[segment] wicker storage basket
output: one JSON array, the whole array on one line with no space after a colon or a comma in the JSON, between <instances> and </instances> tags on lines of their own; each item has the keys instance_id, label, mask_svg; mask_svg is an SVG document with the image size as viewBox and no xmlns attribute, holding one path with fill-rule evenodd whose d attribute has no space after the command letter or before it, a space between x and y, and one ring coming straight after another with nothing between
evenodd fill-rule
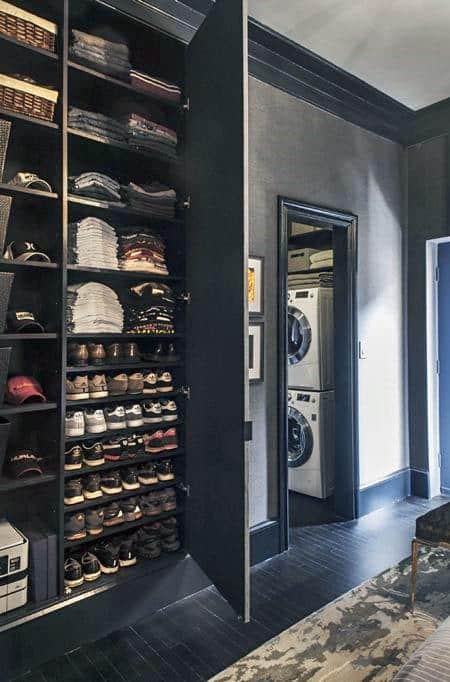
<instances>
[{"instance_id":1,"label":"wicker storage basket","mask_svg":"<svg viewBox=\"0 0 450 682\"><path fill-rule=\"evenodd\" d=\"M25 11L7 2L0 1L0 32L19 41L29 45L43 49L48 51L55 52L57 29L57 25L40 17Z\"/></svg>"},{"instance_id":2,"label":"wicker storage basket","mask_svg":"<svg viewBox=\"0 0 450 682\"><path fill-rule=\"evenodd\" d=\"M55 107L58 97L58 93L51 89L38 86L23 80L0 74L0 107L12 111L24 114L49 121L53 120Z\"/></svg>"}]
</instances>

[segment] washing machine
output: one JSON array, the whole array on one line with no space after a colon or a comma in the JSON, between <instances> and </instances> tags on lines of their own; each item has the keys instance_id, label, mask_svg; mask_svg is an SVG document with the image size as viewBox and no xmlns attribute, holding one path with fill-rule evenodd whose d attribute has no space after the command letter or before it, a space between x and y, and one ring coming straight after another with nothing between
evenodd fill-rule
<instances>
[{"instance_id":1,"label":"washing machine","mask_svg":"<svg viewBox=\"0 0 450 682\"><path fill-rule=\"evenodd\" d=\"M334 335L333 312L333 288L316 287L304 289L293 289L288 291L288 386L313 390L330 390L334 388Z\"/></svg>"},{"instance_id":2,"label":"washing machine","mask_svg":"<svg viewBox=\"0 0 450 682\"><path fill-rule=\"evenodd\" d=\"M320 392L307 392L289 388L288 394L288 488L293 491L321 499L325 499L331 495L334 489L335 453L335 406L334 391Z\"/></svg>"}]
</instances>

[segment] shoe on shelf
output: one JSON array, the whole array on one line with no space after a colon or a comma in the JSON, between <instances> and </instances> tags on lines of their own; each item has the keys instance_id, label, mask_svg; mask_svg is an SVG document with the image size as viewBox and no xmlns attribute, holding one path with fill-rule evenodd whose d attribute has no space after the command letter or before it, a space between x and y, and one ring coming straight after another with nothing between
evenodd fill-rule
<instances>
[{"instance_id":1,"label":"shoe on shelf","mask_svg":"<svg viewBox=\"0 0 450 682\"><path fill-rule=\"evenodd\" d=\"M176 493L174 488L168 488L157 492L160 498L161 510L163 512L175 511L177 507Z\"/></svg>"},{"instance_id":2,"label":"shoe on shelf","mask_svg":"<svg viewBox=\"0 0 450 682\"><path fill-rule=\"evenodd\" d=\"M111 396L119 396L127 394L128 384L128 376L124 373L120 373L112 376L108 376L107 380L107 384L108 394Z\"/></svg>"},{"instance_id":3,"label":"shoe on shelf","mask_svg":"<svg viewBox=\"0 0 450 682\"><path fill-rule=\"evenodd\" d=\"M173 381L171 373L167 371L158 373L157 378L157 393L166 393L174 391L173 385Z\"/></svg>"},{"instance_id":4,"label":"shoe on shelf","mask_svg":"<svg viewBox=\"0 0 450 682\"><path fill-rule=\"evenodd\" d=\"M162 421L166 422L170 422L178 420L177 406L176 402L172 400L164 400L160 402L162 417Z\"/></svg>"},{"instance_id":5,"label":"shoe on shelf","mask_svg":"<svg viewBox=\"0 0 450 682\"><path fill-rule=\"evenodd\" d=\"M127 441L126 450L127 454L127 458L132 459L138 455L140 454L138 446L138 441L137 436L133 434L133 435L128 436Z\"/></svg>"},{"instance_id":6,"label":"shoe on shelf","mask_svg":"<svg viewBox=\"0 0 450 682\"><path fill-rule=\"evenodd\" d=\"M137 403L132 405L126 406L125 410L127 427L132 428L143 426L144 424L142 408L140 404Z\"/></svg>"},{"instance_id":7,"label":"shoe on shelf","mask_svg":"<svg viewBox=\"0 0 450 682\"><path fill-rule=\"evenodd\" d=\"M151 401L149 402L144 402L142 406L143 408L143 418L144 424L160 423L163 419L162 414L162 405L157 401Z\"/></svg>"},{"instance_id":8,"label":"shoe on shelf","mask_svg":"<svg viewBox=\"0 0 450 682\"><path fill-rule=\"evenodd\" d=\"M67 481L64 486L64 504L69 505L78 504L84 502L84 498L82 486L82 482L80 478L74 478Z\"/></svg>"},{"instance_id":9,"label":"shoe on shelf","mask_svg":"<svg viewBox=\"0 0 450 682\"><path fill-rule=\"evenodd\" d=\"M78 470L82 468L83 460L83 453L82 448L79 444L69 447L65 452L65 458L64 471L73 471Z\"/></svg>"},{"instance_id":10,"label":"shoe on shelf","mask_svg":"<svg viewBox=\"0 0 450 682\"><path fill-rule=\"evenodd\" d=\"M82 443L83 459L85 465L90 466L99 466L105 463L103 447L102 443L99 441L87 441Z\"/></svg>"},{"instance_id":11,"label":"shoe on shelf","mask_svg":"<svg viewBox=\"0 0 450 682\"><path fill-rule=\"evenodd\" d=\"M89 582L94 581L101 577L101 573L100 564L96 556L92 553L87 551L82 554L81 559L81 563L84 579Z\"/></svg>"},{"instance_id":12,"label":"shoe on shelf","mask_svg":"<svg viewBox=\"0 0 450 682\"><path fill-rule=\"evenodd\" d=\"M119 572L119 548L112 542L105 539L95 545L92 549L93 554L97 557L100 565L101 572L105 574L113 574Z\"/></svg>"},{"instance_id":13,"label":"shoe on shelf","mask_svg":"<svg viewBox=\"0 0 450 682\"><path fill-rule=\"evenodd\" d=\"M141 361L141 355L137 343L131 342L127 342L122 345L122 357L124 362L129 363L136 363Z\"/></svg>"},{"instance_id":14,"label":"shoe on shelf","mask_svg":"<svg viewBox=\"0 0 450 682\"><path fill-rule=\"evenodd\" d=\"M104 374L96 374L93 376L89 377L88 381L89 391L89 397L92 399L98 399L108 397L108 390L107 385L106 378Z\"/></svg>"},{"instance_id":15,"label":"shoe on shelf","mask_svg":"<svg viewBox=\"0 0 450 682\"><path fill-rule=\"evenodd\" d=\"M145 353L144 356L145 360L151 362L165 362L166 358L166 354L164 348L164 344L160 342L149 353Z\"/></svg>"},{"instance_id":16,"label":"shoe on shelf","mask_svg":"<svg viewBox=\"0 0 450 682\"><path fill-rule=\"evenodd\" d=\"M89 409L85 411L85 416L86 432L89 433L96 434L105 432L107 428L104 415L102 409L95 409L89 410Z\"/></svg>"},{"instance_id":17,"label":"shoe on shelf","mask_svg":"<svg viewBox=\"0 0 450 682\"><path fill-rule=\"evenodd\" d=\"M177 518L173 516L165 519L162 519L160 523L160 533L161 537L167 537L172 535L177 532L178 524Z\"/></svg>"},{"instance_id":18,"label":"shoe on shelf","mask_svg":"<svg viewBox=\"0 0 450 682\"><path fill-rule=\"evenodd\" d=\"M144 391L144 378L142 372L135 372L135 373L128 375L128 383L127 394L142 394Z\"/></svg>"},{"instance_id":19,"label":"shoe on shelf","mask_svg":"<svg viewBox=\"0 0 450 682\"><path fill-rule=\"evenodd\" d=\"M85 434L85 420L83 411L78 411L72 412L70 411L66 413L65 420L65 435L68 437L74 437L81 436Z\"/></svg>"},{"instance_id":20,"label":"shoe on shelf","mask_svg":"<svg viewBox=\"0 0 450 682\"><path fill-rule=\"evenodd\" d=\"M124 517L123 512L118 502L111 502L110 504L103 508L104 518L104 526L109 527L115 526L120 524L124 522Z\"/></svg>"},{"instance_id":21,"label":"shoe on shelf","mask_svg":"<svg viewBox=\"0 0 450 682\"><path fill-rule=\"evenodd\" d=\"M134 540L132 536L127 536L129 537L118 538L117 543L118 548L119 546L119 563L120 567L129 567L135 565L137 562L137 555L136 550L134 544Z\"/></svg>"},{"instance_id":22,"label":"shoe on shelf","mask_svg":"<svg viewBox=\"0 0 450 682\"><path fill-rule=\"evenodd\" d=\"M140 487L140 482L138 476L138 472L137 468L132 466L124 469L120 472L121 476L122 485L124 490L138 490Z\"/></svg>"},{"instance_id":23,"label":"shoe on shelf","mask_svg":"<svg viewBox=\"0 0 450 682\"><path fill-rule=\"evenodd\" d=\"M64 563L64 586L72 588L78 587L82 585L84 581L83 571L80 562L73 557L67 557Z\"/></svg>"},{"instance_id":24,"label":"shoe on shelf","mask_svg":"<svg viewBox=\"0 0 450 682\"><path fill-rule=\"evenodd\" d=\"M178 440L177 433L176 429L172 427L164 432L162 437L162 441L164 450L174 450L178 448Z\"/></svg>"},{"instance_id":25,"label":"shoe on shelf","mask_svg":"<svg viewBox=\"0 0 450 682\"><path fill-rule=\"evenodd\" d=\"M127 425L126 420L125 408L121 405L110 407L105 408L104 413L104 417L108 430L117 430L126 428Z\"/></svg>"},{"instance_id":26,"label":"shoe on shelf","mask_svg":"<svg viewBox=\"0 0 450 682\"><path fill-rule=\"evenodd\" d=\"M165 449L163 440L164 434L162 430L159 430L151 434L144 434L145 450L148 453L159 453L164 451Z\"/></svg>"},{"instance_id":27,"label":"shoe on shelf","mask_svg":"<svg viewBox=\"0 0 450 682\"><path fill-rule=\"evenodd\" d=\"M71 401L79 401L89 399L89 392L88 379L87 375L77 375L73 380L66 377L66 400Z\"/></svg>"},{"instance_id":28,"label":"shoe on shelf","mask_svg":"<svg viewBox=\"0 0 450 682\"><path fill-rule=\"evenodd\" d=\"M103 493L109 495L113 495L121 493L123 491L121 479L119 471L111 471L109 472L105 472L101 477L100 483L100 487Z\"/></svg>"},{"instance_id":29,"label":"shoe on shelf","mask_svg":"<svg viewBox=\"0 0 450 682\"><path fill-rule=\"evenodd\" d=\"M155 539L147 541L146 543L140 543L136 545L136 551L139 557L146 559L155 559L160 557L162 552L161 544L161 540L159 538L155 538Z\"/></svg>"},{"instance_id":30,"label":"shoe on shelf","mask_svg":"<svg viewBox=\"0 0 450 682\"><path fill-rule=\"evenodd\" d=\"M88 365L88 357L89 359L88 349L86 344L70 343L68 346L68 358L69 364L72 364L74 366L80 367Z\"/></svg>"},{"instance_id":31,"label":"shoe on shelf","mask_svg":"<svg viewBox=\"0 0 450 682\"><path fill-rule=\"evenodd\" d=\"M166 362L168 363L172 363L179 362L180 358L179 354L177 354L175 346L175 344L171 342L167 345L166 352Z\"/></svg>"},{"instance_id":32,"label":"shoe on shelf","mask_svg":"<svg viewBox=\"0 0 450 682\"><path fill-rule=\"evenodd\" d=\"M142 434L133 434L133 437L136 441L136 454L139 456L145 455L145 444L144 439Z\"/></svg>"},{"instance_id":33,"label":"shoe on shelf","mask_svg":"<svg viewBox=\"0 0 450 682\"><path fill-rule=\"evenodd\" d=\"M106 352L106 360L108 364L120 363L122 359L121 345L118 343L112 343L107 347Z\"/></svg>"},{"instance_id":34,"label":"shoe on shelf","mask_svg":"<svg viewBox=\"0 0 450 682\"><path fill-rule=\"evenodd\" d=\"M168 460L164 460L157 464L157 477L160 482L165 482L169 481L174 480L175 476L172 463Z\"/></svg>"},{"instance_id":35,"label":"shoe on shelf","mask_svg":"<svg viewBox=\"0 0 450 682\"><path fill-rule=\"evenodd\" d=\"M101 344L97 344L92 343L88 344L89 360L90 365L101 365L105 363L106 355L104 346Z\"/></svg>"},{"instance_id":36,"label":"shoe on shelf","mask_svg":"<svg viewBox=\"0 0 450 682\"><path fill-rule=\"evenodd\" d=\"M124 454L123 443L127 443L126 439L113 438L108 440L103 443L104 456L105 460L110 461L120 461L127 458L126 451Z\"/></svg>"},{"instance_id":37,"label":"shoe on shelf","mask_svg":"<svg viewBox=\"0 0 450 682\"><path fill-rule=\"evenodd\" d=\"M82 483L83 495L86 500L96 499L103 496L103 493L100 486L100 482L101 478L99 473L89 473L83 478Z\"/></svg>"},{"instance_id":38,"label":"shoe on shelf","mask_svg":"<svg viewBox=\"0 0 450 682\"><path fill-rule=\"evenodd\" d=\"M103 509L88 509L85 514L86 518L86 526L87 532L91 535L98 535L103 532L104 514Z\"/></svg>"},{"instance_id":39,"label":"shoe on shelf","mask_svg":"<svg viewBox=\"0 0 450 682\"><path fill-rule=\"evenodd\" d=\"M145 495L140 498L140 505L144 516L156 516L160 514L162 510L162 506L161 499L159 494L156 490L155 492L151 492Z\"/></svg>"},{"instance_id":40,"label":"shoe on shelf","mask_svg":"<svg viewBox=\"0 0 450 682\"><path fill-rule=\"evenodd\" d=\"M157 467L155 463L148 462L140 466L137 473L138 479L139 482L144 485L153 485L158 483Z\"/></svg>"},{"instance_id":41,"label":"shoe on shelf","mask_svg":"<svg viewBox=\"0 0 450 682\"><path fill-rule=\"evenodd\" d=\"M86 523L85 514L82 512L76 512L78 513L70 514L65 516L64 527L64 536L65 540L69 541L73 541L83 539L86 537Z\"/></svg>"},{"instance_id":42,"label":"shoe on shelf","mask_svg":"<svg viewBox=\"0 0 450 682\"><path fill-rule=\"evenodd\" d=\"M143 393L147 395L153 395L157 394L157 374L154 372L149 372L143 376L144 385L143 386Z\"/></svg>"},{"instance_id":43,"label":"shoe on shelf","mask_svg":"<svg viewBox=\"0 0 450 682\"><path fill-rule=\"evenodd\" d=\"M181 545L177 531L169 535L161 538L161 546L163 551L168 553L175 552L179 550Z\"/></svg>"},{"instance_id":44,"label":"shoe on shelf","mask_svg":"<svg viewBox=\"0 0 450 682\"><path fill-rule=\"evenodd\" d=\"M122 500L120 504L123 512L124 520L127 522L132 522L141 519L143 515L137 498L136 497L133 497Z\"/></svg>"}]
</instances>

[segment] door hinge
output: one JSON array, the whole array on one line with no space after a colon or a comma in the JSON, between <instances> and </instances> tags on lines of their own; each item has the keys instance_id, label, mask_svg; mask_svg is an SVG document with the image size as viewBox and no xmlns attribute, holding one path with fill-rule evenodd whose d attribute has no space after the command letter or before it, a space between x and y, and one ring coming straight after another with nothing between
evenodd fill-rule
<instances>
[{"instance_id":1,"label":"door hinge","mask_svg":"<svg viewBox=\"0 0 450 682\"><path fill-rule=\"evenodd\" d=\"M188 400L190 400L191 394L191 390L190 386L182 386L180 389L180 393L185 396Z\"/></svg>"},{"instance_id":2,"label":"door hinge","mask_svg":"<svg viewBox=\"0 0 450 682\"><path fill-rule=\"evenodd\" d=\"M440 359L436 360L436 374L439 375L440 373L440 360L438 360Z\"/></svg>"},{"instance_id":3,"label":"door hinge","mask_svg":"<svg viewBox=\"0 0 450 682\"><path fill-rule=\"evenodd\" d=\"M190 484L187 484L187 486L184 482L180 482L177 486L179 489L180 490L185 493L188 498L190 495Z\"/></svg>"},{"instance_id":4,"label":"door hinge","mask_svg":"<svg viewBox=\"0 0 450 682\"><path fill-rule=\"evenodd\" d=\"M191 294L190 292L186 292L182 294L181 293L178 297L178 300L186 303L189 304L191 303Z\"/></svg>"},{"instance_id":5,"label":"door hinge","mask_svg":"<svg viewBox=\"0 0 450 682\"><path fill-rule=\"evenodd\" d=\"M440 274L439 271L439 267L436 267L435 270L435 281L438 282L439 282L439 278Z\"/></svg>"},{"instance_id":6,"label":"door hinge","mask_svg":"<svg viewBox=\"0 0 450 682\"><path fill-rule=\"evenodd\" d=\"M249 442L253 440L253 422L249 421L245 421L247 422L244 422L244 440L245 442Z\"/></svg>"},{"instance_id":7,"label":"door hinge","mask_svg":"<svg viewBox=\"0 0 450 682\"><path fill-rule=\"evenodd\" d=\"M183 203L183 208L186 209L190 209L191 207L191 199L190 195L188 196L187 196Z\"/></svg>"},{"instance_id":8,"label":"door hinge","mask_svg":"<svg viewBox=\"0 0 450 682\"><path fill-rule=\"evenodd\" d=\"M182 110L186 112L189 112L190 110L190 99L188 96L182 105Z\"/></svg>"}]
</instances>

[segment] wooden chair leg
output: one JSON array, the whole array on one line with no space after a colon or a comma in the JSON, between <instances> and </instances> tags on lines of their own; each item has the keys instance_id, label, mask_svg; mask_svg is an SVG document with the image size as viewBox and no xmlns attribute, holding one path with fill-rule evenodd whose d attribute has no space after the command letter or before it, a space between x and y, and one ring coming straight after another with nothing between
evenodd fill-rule
<instances>
[{"instance_id":1,"label":"wooden chair leg","mask_svg":"<svg viewBox=\"0 0 450 682\"><path fill-rule=\"evenodd\" d=\"M413 613L414 611L416 593L416 589L417 571L419 551L419 543L417 539L413 539L412 544L411 574L411 609Z\"/></svg>"}]
</instances>

